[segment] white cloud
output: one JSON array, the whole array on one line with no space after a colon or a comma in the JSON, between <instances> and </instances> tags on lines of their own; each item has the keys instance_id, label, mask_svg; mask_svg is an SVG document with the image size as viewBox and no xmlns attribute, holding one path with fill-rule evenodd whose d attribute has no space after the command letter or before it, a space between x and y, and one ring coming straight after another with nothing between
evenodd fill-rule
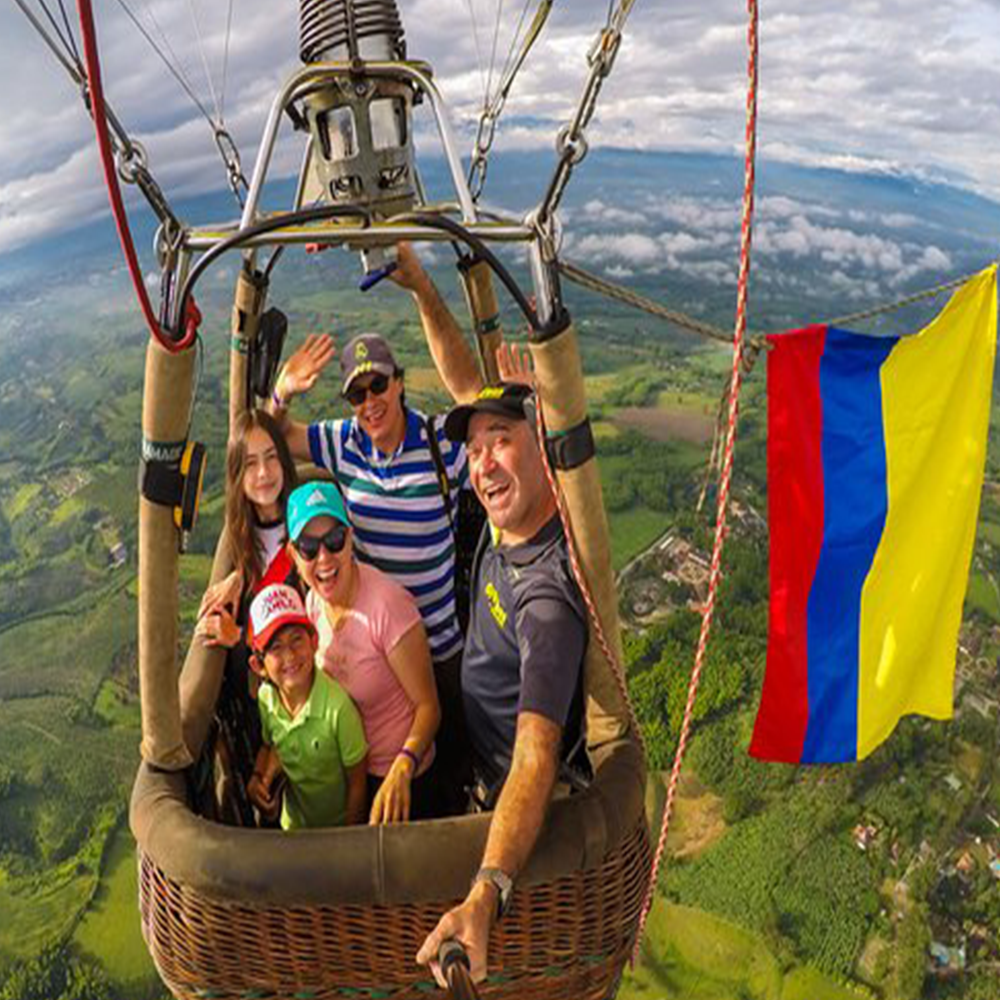
<instances>
[{"instance_id":1,"label":"white cloud","mask_svg":"<svg viewBox=\"0 0 1000 1000\"><path fill-rule=\"evenodd\" d=\"M868 173L960 178L983 191L1000 196L1000 67L994 47L1000 31L1000 5L982 0L941 0L934 4L879 0L850 4L827 0L771 0L761 11L760 155L764 159ZM727 0L676 0L670 4L636 3L613 72L604 83L588 136L591 144L742 153L746 61L744 8ZM103 211L104 195L93 157L91 129L77 94L14 7L0 10L0 57L8 75L0 94L0 251ZM218 187L222 174L209 129L116 4L103 4L96 12L108 97L129 129L147 142L154 172L172 196ZM589 72L585 56L608 10L605 0L555 4L546 31L515 85L495 141L497 149L551 148L557 127L571 117ZM240 0L229 45L225 117L250 171L268 105L285 74L297 64L297 19L293 7L270 0ZM484 76L468 11L475 11L480 54L488 61L498 0L399 0L411 57L428 59L459 123L465 122L464 153L481 104ZM158 38L157 24L181 57L192 85L211 109L213 102L202 66L189 5L171 0L149 0L134 7ZM696 234L732 232L738 205L696 206L674 202L662 217ZM221 90L227 4L193 0L215 88ZM273 169L286 177L297 169L301 136L281 144ZM504 9L497 51L505 56L517 22L517 11ZM796 214L795 207L764 198L761 213ZM624 229L643 230L641 222L626 214L606 220Z\"/></svg>"},{"instance_id":2,"label":"white cloud","mask_svg":"<svg viewBox=\"0 0 1000 1000\"><path fill-rule=\"evenodd\" d=\"M657 240L643 233L632 232L620 234L589 234L571 244L573 255L583 260L598 262L611 259L622 260L635 265L654 265L662 259L662 247Z\"/></svg>"}]
</instances>

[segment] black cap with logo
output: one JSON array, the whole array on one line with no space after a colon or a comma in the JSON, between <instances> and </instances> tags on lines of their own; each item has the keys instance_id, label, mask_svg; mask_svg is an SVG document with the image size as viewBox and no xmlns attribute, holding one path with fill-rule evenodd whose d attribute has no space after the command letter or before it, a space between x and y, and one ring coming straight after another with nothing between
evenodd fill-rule
<instances>
[{"instance_id":1,"label":"black cap with logo","mask_svg":"<svg viewBox=\"0 0 1000 1000\"><path fill-rule=\"evenodd\" d=\"M474 401L454 407L445 417L444 428L446 436L453 442L463 442L467 441L469 422L475 413L491 413L514 419L526 419L525 403L533 394L532 388L522 383L502 383L484 387L477 395Z\"/></svg>"}]
</instances>

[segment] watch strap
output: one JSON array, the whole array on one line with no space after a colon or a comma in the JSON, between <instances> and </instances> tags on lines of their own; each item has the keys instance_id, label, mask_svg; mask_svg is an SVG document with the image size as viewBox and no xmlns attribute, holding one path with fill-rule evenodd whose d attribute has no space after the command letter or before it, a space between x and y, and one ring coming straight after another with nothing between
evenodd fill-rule
<instances>
[{"instance_id":1,"label":"watch strap","mask_svg":"<svg viewBox=\"0 0 1000 1000\"><path fill-rule=\"evenodd\" d=\"M498 867L481 867L472 881L473 886L481 882L487 882L493 885L497 890L498 895L497 908L497 919L501 919L510 907L513 889L513 880L511 876Z\"/></svg>"}]
</instances>

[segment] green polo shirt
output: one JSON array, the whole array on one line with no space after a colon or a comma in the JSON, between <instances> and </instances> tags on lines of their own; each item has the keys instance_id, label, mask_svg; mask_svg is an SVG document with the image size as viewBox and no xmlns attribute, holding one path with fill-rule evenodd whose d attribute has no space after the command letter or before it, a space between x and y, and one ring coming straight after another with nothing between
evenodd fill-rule
<instances>
[{"instance_id":1,"label":"green polo shirt","mask_svg":"<svg viewBox=\"0 0 1000 1000\"><path fill-rule=\"evenodd\" d=\"M354 704L340 685L320 670L316 670L309 698L294 717L287 712L276 688L268 683L262 685L258 695L263 741L276 750L288 781L283 798L281 825L285 830L342 825L345 821L347 791L346 770L362 761L368 749L360 716Z\"/></svg>"}]
</instances>

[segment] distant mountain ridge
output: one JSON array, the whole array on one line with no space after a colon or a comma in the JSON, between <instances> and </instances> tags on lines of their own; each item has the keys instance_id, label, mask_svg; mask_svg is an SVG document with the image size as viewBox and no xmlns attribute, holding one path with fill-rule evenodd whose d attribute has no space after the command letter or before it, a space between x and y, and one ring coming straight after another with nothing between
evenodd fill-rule
<instances>
[{"instance_id":1,"label":"distant mountain ridge","mask_svg":"<svg viewBox=\"0 0 1000 1000\"><path fill-rule=\"evenodd\" d=\"M1000 255L1000 203L947 183L887 173L869 174L764 161L759 163L752 280L757 329L812 321L816 315L836 315L980 268ZM598 148L575 170L562 207L565 257L703 317L718 320L730 314L737 253L744 163L737 157L703 153L657 152ZM18 317L36 300L83 302L73 291L89 281L85 294L100 300L94 289L123 267L111 215L0 257L0 306ZM554 169L555 155L550 150L499 154L491 165L483 203L519 215L540 201ZM233 222L240 213L230 192L223 190L176 202L177 216L192 224ZM155 218L144 208L132 211L131 227L144 269L151 278L156 272L152 251ZM419 165L430 198L454 200L444 160L424 157ZM295 184L289 179L273 183L266 191L265 208L290 206ZM109 283L122 296L121 273Z\"/></svg>"},{"instance_id":2,"label":"distant mountain ridge","mask_svg":"<svg viewBox=\"0 0 1000 1000\"><path fill-rule=\"evenodd\" d=\"M884 211L910 211L919 206L927 221L962 226L977 234L1000 237L1000 204L966 189L902 174L864 173L802 166L764 160L758 166L758 197L781 196L834 202L876 204ZM740 197L743 166L741 159L716 154L646 151L598 148L575 170L565 201L569 207L599 195L612 204L637 192L659 190L691 196ZM110 215L105 218L0 255L1 272L22 271L78 258L84 252L92 258L118 252L118 243ZM491 164L485 199L488 203L523 212L539 201L556 162L552 151L499 153ZM228 188L177 201L173 208L181 219L198 224L234 220L240 214ZM156 224L145 206L131 212L130 220L139 252L147 257ZM419 165L431 195L446 196L448 179L442 158L423 158ZM268 189L268 206L290 205L295 181L287 179L274 182Z\"/></svg>"}]
</instances>

